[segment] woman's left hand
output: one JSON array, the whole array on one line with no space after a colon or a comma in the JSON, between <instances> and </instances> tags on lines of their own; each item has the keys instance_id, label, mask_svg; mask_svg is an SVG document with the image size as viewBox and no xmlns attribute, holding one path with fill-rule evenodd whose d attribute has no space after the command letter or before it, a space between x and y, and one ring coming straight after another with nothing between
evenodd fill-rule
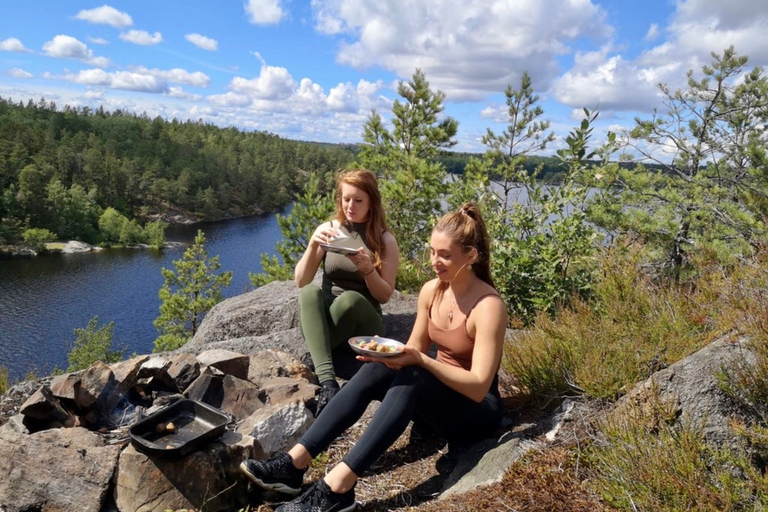
<instances>
[{"instance_id":1,"label":"woman's left hand","mask_svg":"<svg viewBox=\"0 0 768 512\"><path fill-rule=\"evenodd\" d=\"M358 249L357 253L348 255L347 254L347 258L350 259L361 273L366 274L370 273L374 268L373 261L370 252L363 247Z\"/></svg>"},{"instance_id":2,"label":"woman's left hand","mask_svg":"<svg viewBox=\"0 0 768 512\"><path fill-rule=\"evenodd\" d=\"M360 355L356 356L358 360L366 362L378 362L383 364L389 368L395 370L399 370L405 367L410 366L419 365L423 354L415 348L406 345L402 347L401 353L397 356L385 358L371 357Z\"/></svg>"}]
</instances>

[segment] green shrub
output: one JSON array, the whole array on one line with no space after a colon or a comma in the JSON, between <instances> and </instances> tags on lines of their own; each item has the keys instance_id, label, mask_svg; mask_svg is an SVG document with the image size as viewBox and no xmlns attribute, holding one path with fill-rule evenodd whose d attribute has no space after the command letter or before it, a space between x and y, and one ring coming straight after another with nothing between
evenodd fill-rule
<instances>
[{"instance_id":1,"label":"green shrub","mask_svg":"<svg viewBox=\"0 0 768 512\"><path fill-rule=\"evenodd\" d=\"M588 480L610 505L620 510L656 512L699 511L748 511L765 510L768 505L768 477L751 464L749 452L743 448L732 451L724 447L715 447L704 443L702 432L697 429L675 427L664 421L633 418L633 421L613 422L604 426L598 440L584 452L591 476Z\"/></svg>"},{"instance_id":2,"label":"green shrub","mask_svg":"<svg viewBox=\"0 0 768 512\"><path fill-rule=\"evenodd\" d=\"M74 330L76 337L72 351L68 355L69 366L67 371L72 372L87 368L96 361L100 361L106 364L108 364L122 360L124 351L112 351L111 348L113 336L114 322L110 323L99 328L98 321L98 317L94 316L88 323L86 328L78 328Z\"/></svg>"},{"instance_id":3,"label":"green shrub","mask_svg":"<svg viewBox=\"0 0 768 512\"><path fill-rule=\"evenodd\" d=\"M55 240L57 235L46 229L36 228L31 228L26 230L22 233L22 237L24 244L34 251L39 252L45 250L46 244Z\"/></svg>"},{"instance_id":4,"label":"green shrub","mask_svg":"<svg viewBox=\"0 0 768 512\"><path fill-rule=\"evenodd\" d=\"M555 317L540 313L531 329L520 334L505 347L505 363L510 373L517 376L524 391L532 398L546 401L564 394L582 394L595 398L616 398L636 383L647 378L654 372L699 349L733 325L726 318L718 324L716 316L722 307L720 295L702 278L697 287L666 286L655 282L643 273L640 262L634 259L637 254L614 249L605 252L600 259L601 279L593 286L593 296L589 301L575 298L569 307L560 309Z\"/></svg>"},{"instance_id":5,"label":"green shrub","mask_svg":"<svg viewBox=\"0 0 768 512\"><path fill-rule=\"evenodd\" d=\"M6 367L0 367L0 396L6 393L10 387L8 371Z\"/></svg>"}]
</instances>

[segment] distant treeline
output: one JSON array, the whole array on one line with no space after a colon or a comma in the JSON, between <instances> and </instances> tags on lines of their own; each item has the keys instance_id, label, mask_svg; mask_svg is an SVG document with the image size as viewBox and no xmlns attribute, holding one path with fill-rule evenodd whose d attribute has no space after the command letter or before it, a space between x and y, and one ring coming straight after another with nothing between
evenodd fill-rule
<instances>
[{"instance_id":1,"label":"distant treeline","mask_svg":"<svg viewBox=\"0 0 768 512\"><path fill-rule=\"evenodd\" d=\"M203 221L276 210L289 203L310 172L333 172L347 165L354 158L354 150L348 146L310 143L288 140L267 132L248 132L233 128L222 128L200 121L164 120L117 110L113 112L66 106L59 110L55 103L46 101L19 103L0 98L0 238L12 243L27 228L46 228L62 237L77 237L78 233L61 233L78 229L76 220L61 227L61 205L75 203L70 212L82 209L88 218L79 222L93 222L93 210L113 208L127 217L142 220L153 214L176 210L191 213Z\"/></svg>"},{"instance_id":2,"label":"distant treeline","mask_svg":"<svg viewBox=\"0 0 768 512\"><path fill-rule=\"evenodd\" d=\"M532 175L540 168L538 176L539 180L546 183L560 183L566 169L561 160L556 157L548 156L528 156L522 165L528 174ZM436 159L445 167L446 171L452 174L462 174L465 167L471 158L481 158L484 156L479 153L453 152L443 151ZM648 169L653 169L664 172L664 168L660 165L652 163L643 163L644 167ZM618 162L618 166L630 169L635 167L638 163L629 161ZM602 165L600 161L596 160L592 162L595 166Z\"/></svg>"},{"instance_id":3,"label":"distant treeline","mask_svg":"<svg viewBox=\"0 0 768 512\"><path fill-rule=\"evenodd\" d=\"M23 231L30 228L47 229L59 237L99 242L97 224L101 213L110 208L141 223L158 214L177 211L193 215L200 220L215 220L277 210L290 203L306 181L308 174L317 172L327 175L351 163L362 149L358 145L304 142L286 139L267 132L248 132L233 128L223 128L200 121L164 120L118 110L111 112L57 105L44 99L23 103L0 97L0 244L21 240ZM540 180L556 183L564 172L560 161L553 157L532 156L524 163L529 174L541 166ZM436 158L451 174L461 174L471 157L482 158L482 153L443 152Z\"/></svg>"}]
</instances>

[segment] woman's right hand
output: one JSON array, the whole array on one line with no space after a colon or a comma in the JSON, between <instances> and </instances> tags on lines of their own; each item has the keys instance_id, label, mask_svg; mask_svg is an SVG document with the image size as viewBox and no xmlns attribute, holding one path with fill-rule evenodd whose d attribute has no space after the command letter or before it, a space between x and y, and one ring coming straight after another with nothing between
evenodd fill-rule
<instances>
[{"instance_id":1,"label":"woman's right hand","mask_svg":"<svg viewBox=\"0 0 768 512\"><path fill-rule=\"evenodd\" d=\"M317 227L309 241L310 246L316 247L320 244L326 244L330 243L332 239L338 232L338 230L330 225L328 222Z\"/></svg>"}]
</instances>

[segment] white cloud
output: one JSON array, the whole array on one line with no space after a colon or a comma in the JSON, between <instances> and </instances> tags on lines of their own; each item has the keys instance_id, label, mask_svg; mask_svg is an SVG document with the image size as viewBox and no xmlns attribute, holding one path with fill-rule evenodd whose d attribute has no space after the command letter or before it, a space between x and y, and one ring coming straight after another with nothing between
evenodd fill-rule
<instances>
[{"instance_id":1,"label":"white cloud","mask_svg":"<svg viewBox=\"0 0 768 512\"><path fill-rule=\"evenodd\" d=\"M153 34L143 30L132 30L120 34L120 39L134 44L145 46L149 46L157 44L163 41L163 38L160 32L156 32Z\"/></svg>"},{"instance_id":2,"label":"white cloud","mask_svg":"<svg viewBox=\"0 0 768 512\"><path fill-rule=\"evenodd\" d=\"M187 101L196 102L200 101L203 97L201 95L188 93L180 87L176 87L170 86L167 95L174 98Z\"/></svg>"},{"instance_id":3,"label":"white cloud","mask_svg":"<svg viewBox=\"0 0 768 512\"><path fill-rule=\"evenodd\" d=\"M143 67L137 67L131 70L136 73L154 76L166 80L171 83L189 85L199 87L208 87L210 84L210 77L204 73L200 72L190 72L180 68L176 68L168 70L150 69Z\"/></svg>"},{"instance_id":4,"label":"white cloud","mask_svg":"<svg viewBox=\"0 0 768 512\"><path fill-rule=\"evenodd\" d=\"M296 85L295 81L291 76L287 69L282 67L262 66L259 77L252 79L248 79L240 77L236 77L231 81L229 86L234 92L246 95L256 99L266 99L271 100L286 99L291 96Z\"/></svg>"},{"instance_id":5,"label":"white cloud","mask_svg":"<svg viewBox=\"0 0 768 512\"><path fill-rule=\"evenodd\" d=\"M252 100L248 96L231 92L228 93L208 96L207 101L213 105L218 107L231 108L236 108L245 107L251 104Z\"/></svg>"},{"instance_id":6,"label":"white cloud","mask_svg":"<svg viewBox=\"0 0 768 512\"><path fill-rule=\"evenodd\" d=\"M424 71L432 87L442 90L453 100L481 99L489 93L504 91L509 83L517 83L524 69L532 76L537 87L546 88L557 73L557 57L569 51L569 44L581 38L598 38L611 36L612 30L604 21L604 12L588 0L444 0L437 2L394 0L384 3L379 0L312 0L312 5L316 29L328 35L343 35L348 42L341 44L337 57L339 63L359 68L382 66L402 77L411 77L416 67Z\"/></svg>"},{"instance_id":7,"label":"white cloud","mask_svg":"<svg viewBox=\"0 0 768 512\"><path fill-rule=\"evenodd\" d=\"M106 24L116 28L124 28L133 25L133 21L131 16L112 7L107 5L96 8L87 10L81 10L74 18L86 21L93 24Z\"/></svg>"},{"instance_id":8,"label":"white cloud","mask_svg":"<svg viewBox=\"0 0 768 512\"><path fill-rule=\"evenodd\" d=\"M245 10L249 17L249 21L254 24L263 25L277 24L286 16L286 12L281 5L281 0L248 0L245 6Z\"/></svg>"},{"instance_id":9,"label":"white cloud","mask_svg":"<svg viewBox=\"0 0 768 512\"><path fill-rule=\"evenodd\" d=\"M553 91L557 99L566 105L580 109L584 108L604 110L651 110L658 102L658 95L657 85L661 78L659 69L655 68L642 69L637 67L636 63L628 62L619 55L610 55L606 47L599 51L577 54L572 68L554 82Z\"/></svg>"},{"instance_id":10,"label":"white cloud","mask_svg":"<svg viewBox=\"0 0 768 512\"><path fill-rule=\"evenodd\" d=\"M62 78L77 83L87 85L101 86L106 88L149 93L168 93L169 89L166 81L159 77L147 74L121 71L109 73L101 69L90 69L88 70L83 70L77 73L71 73L56 78Z\"/></svg>"},{"instance_id":11,"label":"white cloud","mask_svg":"<svg viewBox=\"0 0 768 512\"><path fill-rule=\"evenodd\" d=\"M218 42L214 39L195 33L185 34L185 39L196 46L202 49L209 51L217 51L218 47Z\"/></svg>"},{"instance_id":12,"label":"white cloud","mask_svg":"<svg viewBox=\"0 0 768 512\"><path fill-rule=\"evenodd\" d=\"M108 45L109 41L106 39L98 37L87 37L88 41L94 44L103 45Z\"/></svg>"},{"instance_id":13,"label":"white cloud","mask_svg":"<svg viewBox=\"0 0 768 512\"><path fill-rule=\"evenodd\" d=\"M12 68L8 71L8 75L15 78L30 79L34 77L34 75L22 69L18 68Z\"/></svg>"},{"instance_id":14,"label":"white cloud","mask_svg":"<svg viewBox=\"0 0 768 512\"><path fill-rule=\"evenodd\" d=\"M658 24L654 23L653 22L649 28L644 37L645 42L646 41L651 41L655 40L659 37L660 33L659 32L659 28Z\"/></svg>"},{"instance_id":15,"label":"white cloud","mask_svg":"<svg viewBox=\"0 0 768 512\"><path fill-rule=\"evenodd\" d=\"M31 50L27 49L18 38L8 38L7 39L0 41L0 51L19 52L30 52Z\"/></svg>"},{"instance_id":16,"label":"white cloud","mask_svg":"<svg viewBox=\"0 0 768 512\"><path fill-rule=\"evenodd\" d=\"M109 59L104 57L96 57L90 49L84 43L73 37L66 35L57 35L50 41L46 42L43 46L43 50L45 55L56 58L65 58L79 60L98 67L107 67L109 64Z\"/></svg>"}]
</instances>

